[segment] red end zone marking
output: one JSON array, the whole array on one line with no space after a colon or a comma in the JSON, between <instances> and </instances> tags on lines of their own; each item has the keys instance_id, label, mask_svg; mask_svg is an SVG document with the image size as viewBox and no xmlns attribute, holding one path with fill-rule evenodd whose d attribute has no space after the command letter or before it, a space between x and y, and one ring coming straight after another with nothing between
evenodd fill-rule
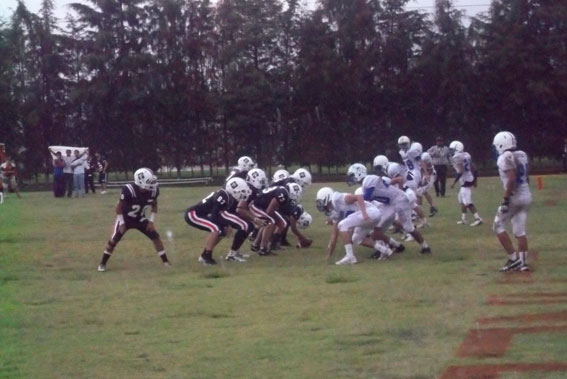
<instances>
[{"instance_id":1,"label":"red end zone marking","mask_svg":"<svg viewBox=\"0 0 567 379\"><path fill-rule=\"evenodd\" d=\"M567 321L567 311L561 311L559 312L546 313L534 314L527 314L512 316L505 316L486 318L482 318L478 320L479 324L483 325L504 322L518 322L527 323L541 321Z\"/></svg>"},{"instance_id":2,"label":"red end zone marking","mask_svg":"<svg viewBox=\"0 0 567 379\"><path fill-rule=\"evenodd\" d=\"M493 306L516 305L531 305L554 304L567 303L567 296L563 295L558 295L552 297L548 295L542 296L534 296L535 298L520 300L510 300L508 294L506 297L491 296L487 302L487 304ZM525 295L520 297L526 297Z\"/></svg>"},{"instance_id":3,"label":"red end zone marking","mask_svg":"<svg viewBox=\"0 0 567 379\"><path fill-rule=\"evenodd\" d=\"M567 372L567 363L542 363L540 364L512 364L490 365L460 366L451 366L447 368L440 378L445 379L493 379L498 377L500 373L509 372L530 372L534 371L553 372Z\"/></svg>"},{"instance_id":4,"label":"red end zone marking","mask_svg":"<svg viewBox=\"0 0 567 379\"><path fill-rule=\"evenodd\" d=\"M567 332L567 325L563 326L540 326L517 328L494 328L488 329L470 330L459 348L457 352L457 356L462 357L468 357L472 356L483 357L500 357L504 355L510 343L512 337L516 334L541 333L552 332Z\"/></svg>"}]
</instances>

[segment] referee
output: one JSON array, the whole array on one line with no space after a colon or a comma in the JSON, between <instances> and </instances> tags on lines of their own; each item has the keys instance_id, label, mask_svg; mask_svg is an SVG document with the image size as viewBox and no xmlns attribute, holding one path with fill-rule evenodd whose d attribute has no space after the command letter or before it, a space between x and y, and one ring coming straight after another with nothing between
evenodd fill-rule
<instances>
[{"instance_id":1,"label":"referee","mask_svg":"<svg viewBox=\"0 0 567 379\"><path fill-rule=\"evenodd\" d=\"M432 162L437 173L437 177L434 183L435 191L437 197L441 196L444 197L446 190L446 183L447 173L449 162L449 148L445 144L443 137L439 136L436 139L436 144L428 149L428 152L432 158Z\"/></svg>"}]
</instances>

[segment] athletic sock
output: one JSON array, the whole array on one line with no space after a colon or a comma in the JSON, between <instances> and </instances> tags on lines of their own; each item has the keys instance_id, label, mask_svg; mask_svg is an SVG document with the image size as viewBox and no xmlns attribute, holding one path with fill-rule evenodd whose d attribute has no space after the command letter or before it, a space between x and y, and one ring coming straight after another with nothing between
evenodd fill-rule
<instances>
[{"instance_id":1,"label":"athletic sock","mask_svg":"<svg viewBox=\"0 0 567 379\"><path fill-rule=\"evenodd\" d=\"M399 247L401 244L397 241L394 239L390 237L389 241L388 242L389 245L394 247L395 248Z\"/></svg>"},{"instance_id":2,"label":"athletic sock","mask_svg":"<svg viewBox=\"0 0 567 379\"><path fill-rule=\"evenodd\" d=\"M352 243L345 245L345 249L347 257L352 258L354 257L353 248L353 247Z\"/></svg>"},{"instance_id":3,"label":"athletic sock","mask_svg":"<svg viewBox=\"0 0 567 379\"><path fill-rule=\"evenodd\" d=\"M474 212L474 218L477 220L481 219L480 215L479 215L477 211L475 214Z\"/></svg>"},{"instance_id":4,"label":"athletic sock","mask_svg":"<svg viewBox=\"0 0 567 379\"><path fill-rule=\"evenodd\" d=\"M164 250L160 251L159 250L158 254L160 257L162 261L162 262L167 263L168 261L167 254L166 256L166 251Z\"/></svg>"},{"instance_id":5,"label":"athletic sock","mask_svg":"<svg viewBox=\"0 0 567 379\"><path fill-rule=\"evenodd\" d=\"M519 257L522 263L522 264L526 264L527 262L527 260L528 252L519 252Z\"/></svg>"},{"instance_id":6,"label":"athletic sock","mask_svg":"<svg viewBox=\"0 0 567 379\"><path fill-rule=\"evenodd\" d=\"M238 251L247 238L247 236L246 232L242 230L238 230L235 235L231 248L232 251Z\"/></svg>"},{"instance_id":7,"label":"athletic sock","mask_svg":"<svg viewBox=\"0 0 567 379\"><path fill-rule=\"evenodd\" d=\"M462 221L466 221L466 213L462 213L461 219Z\"/></svg>"},{"instance_id":8,"label":"athletic sock","mask_svg":"<svg viewBox=\"0 0 567 379\"><path fill-rule=\"evenodd\" d=\"M374 249L380 252L380 253L384 253L388 251L389 249L387 246L379 242L382 242L380 241L376 241L374 245Z\"/></svg>"},{"instance_id":9,"label":"athletic sock","mask_svg":"<svg viewBox=\"0 0 567 379\"><path fill-rule=\"evenodd\" d=\"M112 253L105 250L102 257L101 262L102 265L106 265L107 261L108 261L112 254Z\"/></svg>"},{"instance_id":10,"label":"athletic sock","mask_svg":"<svg viewBox=\"0 0 567 379\"><path fill-rule=\"evenodd\" d=\"M516 261L518 258L518 254L519 253L515 252L511 254L508 254L508 259L512 261Z\"/></svg>"},{"instance_id":11,"label":"athletic sock","mask_svg":"<svg viewBox=\"0 0 567 379\"><path fill-rule=\"evenodd\" d=\"M423 248L429 248L429 247L426 241L424 239L420 246Z\"/></svg>"}]
</instances>

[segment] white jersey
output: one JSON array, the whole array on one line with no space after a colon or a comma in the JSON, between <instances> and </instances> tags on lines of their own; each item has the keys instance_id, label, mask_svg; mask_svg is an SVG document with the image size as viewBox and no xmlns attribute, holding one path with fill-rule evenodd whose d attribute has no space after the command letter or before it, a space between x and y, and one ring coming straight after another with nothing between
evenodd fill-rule
<instances>
[{"instance_id":1,"label":"white jersey","mask_svg":"<svg viewBox=\"0 0 567 379\"><path fill-rule=\"evenodd\" d=\"M362 182L362 187L364 191L364 198L368 201L376 201L385 205L392 205L397 203L406 197L405 192L395 185L391 185L391 180L385 177L381 177L374 175L367 175Z\"/></svg>"},{"instance_id":2,"label":"white jersey","mask_svg":"<svg viewBox=\"0 0 567 379\"><path fill-rule=\"evenodd\" d=\"M497 161L500 177L505 190L508 183L508 178L505 171L512 170L516 170L516 183L513 197L519 194L530 193L529 185L528 166L529 160L527 154L519 150L514 151L507 151L500 155Z\"/></svg>"},{"instance_id":3,"label":"white jersey","mask_svg":"<svg viewBox=\"0 0 567 379\"><path fill-rule=\"evenodd\" d=\"M356 202L352 204L347 204L345 200L345 196L350 194L348 193L334 192L331 196L331 202L333 209L328 216L335 221L339 221L343 219L353 213L359 211L358 203ZM367 208L376 207L375 205L367 201L366 200L365 204Z\"/></svg>"},{"instance_id":4,"label":"white jersey","mask_svg":"<svg viewBox=\"0 0 567 379\"><path fill-rule=\"evenodd\" d=\"M413 143L407 151L401 150L400 149L399 153L408 171L419 172L420 168L421 151L414 148L414 144Z\"/></svg>"},{"instance_id":5,"label":"white jersey","mask_svg":"<svg viewBox=\"0 0 567 379\"><path fill-rule=\"evenodd\" d=\"M470 186L474 180L474 176L472 170L472 162L470 154L466 152L455 153L451 159L454 168L457 173L462 174L458 182L462 185L468 184L465 186Z\"/></svg>"}]
</instances>

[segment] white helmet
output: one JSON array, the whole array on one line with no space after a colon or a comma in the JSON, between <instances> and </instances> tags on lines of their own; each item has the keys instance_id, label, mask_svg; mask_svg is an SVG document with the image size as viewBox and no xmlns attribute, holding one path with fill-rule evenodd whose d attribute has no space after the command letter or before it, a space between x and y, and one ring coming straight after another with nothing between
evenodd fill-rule
<instances>
[{"instance_id":1,"label":"white helmet","mask_svg":"<svg viewBox=\"0 0 567 379\"><path fill-rule=\"evenodd\" d=\"M312 217L308 212L304 211L303 212L297 221L297 226L300 228L304 229L310 226L312 222Z\"/></svg>"},{"instance_id":2,"label":"white helmet","mask_svg":"<svg viewBox=\"0 0 567 379\"><path fill-rule=\"evenodd\" d=\"M423 153L423 148L421 144L422 143L416 142L412 142L410 146L410 150L420 153L417 155L421 155L422 151Z\"/></svg>"},{"instance_id":3,"label":"white helmet","mask_svg":"<svg viewBox=\"0 0 567 379\"><path fill-rule=\"evenodd\" d=\"M287 183L286 186L287 189L289 194L289 198L297 202L300 202L302 194L303 191L301 186L297 183Z\"/></svg>"},{"instance_id":4,"label":"white helmet","mask_svg":"<svg viewBox=\"0 0 567 379\"><path fill-rule=\"evenodd\" d=\"M246 182L253 186L255 188L259 190L265 188L267 185L267 178L265 173L262 169L258 168L254 168L248 172L246 178Z\"/></svg>"},{"instance_id":5,"label":"white helmet","mask_svg":"<svg viewBox=\"0 0 567 379\"><path fill-rule=\"evenodd\" d=\"M361 183L363 180L367 175L367 171L366 166L360 163L356 163L351 165L348 169L347 174L347 184L349 185L353 185L357 183Z\"/></svg>"},{"instance_id":6,"label":"white helmet","mask_svg":"<svg viewBox=\"0 0 567 379\"><path fill-rule=\"evenodd\" d=\"M517 145L516 144L516 137L510 132L504 131L496 134L493 140L493 145L495 149L498 153L500 155L508 150L515 149Z\"/></svg>"},{"instance_id":7,"label":"white helmet","mask_svg":"<svg viewBox=\"0 0 567 379\"><path fill-rule=\"evenodd\" d=\"M427 163L431 163L432 161L432 159L429 153L427 152L425 152L421 154L421 160Z\"/></svg>"},{"instance_id":8,"label":"white helmet","mask_svg":"<svg viewBox=\"0 0 567 379\"><path fill-rule=\"evenodd\" d=\"M256 167L256 163L253 160L253 159L247 156L243 156L238 159L237 166L240 170L244 171L248 171Z\"/></svg>"},{"instance_id":9,"label":"white helmet","mask_svg":"<svg viewBox=\"0 0 567 379\"><path fill-rule=\"evenodd\" d=\"M389 162L388 158L384 155L378 155L374 158L373 163L373 168L375 173L379 175L384 175L387 171L387 167L388 169Z\"/></svg>"},{"instance_id":10,"label":"white helmet","mask_svg":"<svg viewBox=\"0 0 567 379\"><path fill-rule=\"evenodd\" d=\"M152 170L148 168L141 168L136 170L134 174L134 180L136 185L140 188L146 190L155 190L158 186L157 178L154 174Z\"/></svg>"},{"instance_id":11,"label":"white helmet","mask_svg":"<svg viewBox=\"0 0 567 379\"><path fill-rule=\"evenodd\" d=\"M459 141L455 141L457 140L450 142L449 148L451 156L455 155L456 153L460 153L464 151L464 145Z\"/></svg>"},{"instance_id":12,"label":"white helmet","mask_svg":"<svg viewBox=\"0 0 567 379\"><path fill-rule=\"evenodd\" d=\"M333 195L334 191L329 187L323 187L317 192L316 199L316 206L319 211L323 212L327 212L328 210L327 206L331 201L331 196Z\"/></svg>"},{"instance_id":13,"label":"white helmet","mask_svg":"<svg viewBox=\"0 0 567 379\"><path fill-rule=\"evenodd\" d=\"M293 177L297 183L301 185L301 187L305 189L305 188L309 187L312 183L312 177L308 170L307 170L303 168L299 168L291 175L292 179Z\"/></svg>"},{"instance_id":14,"label":"white helmet","mask_svg":"<svg viewBox=\"0 0 567 379\"><path fill-rule=\"evenodd\" d=\"M275 172L272 179L272 182L278 182L286 179L289 178L290 175L288 171L284 169L280 169Z\"/></svg>"},{"instance_id":15,"label":"white helmet","mask_svg":"<svg viewBox=\"0 0 567 379\"><path fill-rule=\"evenodd\" d=\"M236 177L227 181L225 188L228 193L234 198L238 201L244 201L248 199L252 192L245 180L241 178Z\"/></svg>"},{"instance_id":16,"label":"white helmet","mask_svg":"<svg viewBox=\"0 0 567 379\"><path fill-rule=\"evenodd\" d=\"M388 169L388 176L391 178L400 177L398 176L403 176L405 172L405 167L395 162L393 162L389 164Z\"/></svg>"},{"instance_id":17,"label":"white helmet","mask_svg":"<svg viewBox=\"0 0 567 379\"><path fill-rule=\"evenodd\" d=\"M364 191L362 187L359 187L355 190L354 195L363 195L364 193Z\"/></svg>"},{"instance_id":18,"label":"white helmet","mask_svg":"<svg viewBox=\"0 0 567 379\"><path fill-rule=\"evenodd\" d=\"M405 151L405 150L409 149L411 141L409 137L405 136L400 136L398 139L398 144L399 148Z\"/></svg>"}]
</instances>

